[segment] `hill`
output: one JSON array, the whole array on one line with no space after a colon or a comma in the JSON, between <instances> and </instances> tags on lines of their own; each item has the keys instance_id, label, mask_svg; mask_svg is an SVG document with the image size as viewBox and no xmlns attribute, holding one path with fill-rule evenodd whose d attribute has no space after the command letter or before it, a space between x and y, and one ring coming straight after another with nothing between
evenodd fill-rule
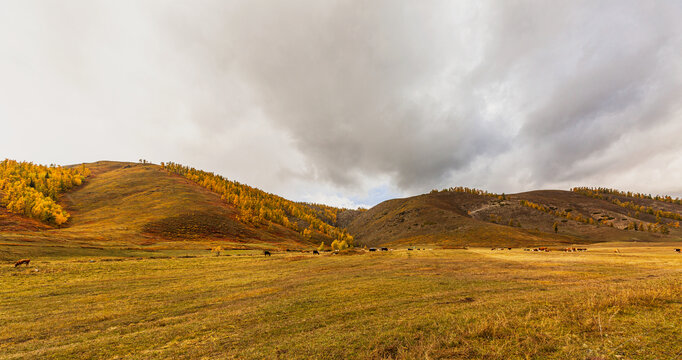
<instances>
[{"instance_id":1,"label":"hill","mask_svg":"<svg viewBox=\"0 0 682 360\"><path fill-rule=\"evenodd\" d=\"M537 191L508 195L489 194L481 191L448 190L401 199L388 200L362 213L346 214L346 225L359 243L370 246L383 245L399 246L403 245L468 246L521 246L579 244L609 241L659 241L672 238L679 239L682 234L672 223L665 227L669 234L661 233L663 225L657 224L656 217L641 215L635 217L632 211L609 201L586 196L571 191L549 190ZM682 206L664 203L665 208L682 212ZM634 223L640 231L628 229ZM540 210L527 204L533 204L546 210ZM553 230L556 223L557 231Z\"/></svg>"},{"instance_id":2,"label":"hill","mask_svg":"<svg viewBox=\"0 0 682 360\"><path fill-rule=\"evenodd\" d=\"M258 223L246 222L241 219L239 210L222 200L220 196L181 176L167 172L161 166L150 164L102 161L86 165L91 174L82 185L74 188L59 197L59 203L70 215L70 220L59 228L17 215L0 208L0 241L9 246L10 252L18 255L22 253L17 246L28 246L49 251L77 247L96 250L119 249L142 249L205 248L218 245L228 248L304 248L317 247L322 242L330 243L334 240L315 230L307 237L296 231L268 221Z\"/></svg>"},{"instance_id":3,"label":"hill","mask_svg":"<svg viewBox=\"0 0 682 360\"><path fill-rule=\"evenodd\" d=\"M678 220L682 215L682 202L669 198L619 192L615 190L576 188L571 191L545 190L506 195L465 188L452 188L411 197L385 201L365 211L342 209L317 204L297 203L217 175L171 163L159 164L101 161L95 163L55 168L21 164L22 169L39 169L23 172L23 186L29 192L45 178L45 171L53 171L51 183L58 177L69 179L68 174L88 174L68 181L69 186L52 186L49 200L68 216L68 221L57 225L53 222L29 218L0 207L0 256L12 258L25 254L47 252L78 252L82 254L100 251L119 252L188 249L206 250L219 245L227 249L261 248L280 249L309 249L342 241L362 246L384 245L394 247L420 246L447 247L481 246L504 247L559 246L610 241L662 241L679 240L682 236Z\"/></svg>"}]
</instances>

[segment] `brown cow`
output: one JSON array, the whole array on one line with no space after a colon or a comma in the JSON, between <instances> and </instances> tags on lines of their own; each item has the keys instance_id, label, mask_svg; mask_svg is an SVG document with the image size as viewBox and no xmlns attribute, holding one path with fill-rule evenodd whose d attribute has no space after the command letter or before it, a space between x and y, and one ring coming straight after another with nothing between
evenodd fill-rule
<instances>
[{"instance_id":1,"label":"brown cow","mask_svg":"<svg viewBox=\"0 0 682 360\"><path fill-rule=\"evenodd\" d=\"M18 261L14 264L14 266L15 268L23 264L26 264L26 266L29 266L30 260L31 259L22 259Z\"/></svg>"}]
</instances>

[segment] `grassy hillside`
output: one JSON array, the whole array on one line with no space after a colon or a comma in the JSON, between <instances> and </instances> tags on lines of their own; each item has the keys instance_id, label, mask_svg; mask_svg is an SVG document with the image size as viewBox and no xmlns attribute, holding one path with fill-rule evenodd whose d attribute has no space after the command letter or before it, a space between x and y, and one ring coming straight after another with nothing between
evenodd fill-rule
<instances>
[{"instance_id":1,"label":"grassy hillside","mask_svg":"<svg viewBox=\"0 0 682 360\"><path fill-rule=\"evenodd\" d=\"M102 161L86 165L90 175L83 183L56 197L59 206L70 214L70 220L57 228L0 209L0 258L12 258L41 252L90 254L99 251L143 251L158 249L207 249L218 244L226 248L255 248L308 249L337 240L356 238L357 245L402 247L422 245L436 247L489 246L521 247L594 243L608 241L662 241L682 239L682 230L674 226L674 214L682 213L682 204L672 199L612 193L589 196L577 192L547 190L508 195L497 195L474 189L454 188L413 197L386 201L366 211L339 209L321 205L296 203L213 174L172 164L163 167L151 164ZM59 172L69 173L69 166ZM82 165L71 167L82 171ZM666 211L663 218L658 211Z\"/></svg>"},{"instance_id":2,"label":"grassy hillside","mask_svg":"<svg viewBox=\"0 0 682 360\"><path fill-rule=\"evenodd\" d=\"M178 174L207 189L220 195L222 200L239 210L239 220L246 223L257 225L267 223L277 224L300 233L304 238L308 239L316 235L326 237L333 240L332 246L336 248L337 242L343 244L342 249L353 244L353 237L344 229L336 226L337 213L342 209L326 206L294 202L281 197L221 176L216 174L169 162L161 164L162 168L173 174Z\"/></svg>"},{"instance_id":3,"label":"grassy hillside","mask_svg":"<svg viewBox=\"0 0 682 360\"><path fill-rule=\"evenodd\" d=\"M0 207L0 232L35 231L49 229L51 227L37 220L31 219L24 216L19 215L9 212L7 209Z\"/></svg>"},{"instance_id":4,"label":"grassy hillside","mask_svg":"<svg viewBox=\"0 0 682 360\"><path fill-rule=\"evenodd\" d=\"M395 199L384 202L355 217L348 225L350 231L355 235L358 242L370 246L385 244L396 246L420 245L445 246L527 246L562 243L576 243L577 239L561 235L542 233L533 229L526 229L493 223L472 217L467 213L471 209L479 209L489 205L488 201L493 201L491 197L460 193L436 193L401 199Z\"/></svg>"},{"instance_id":5,"label":"grassy hillside","mask_svg":"<svg viewBox=\"0 0 682 360\"><path fill-rule=\"evenodd\" d=\"M60 359L93 358L158 359L221 358L260 359L677 359L682 353L682 301L682 256L673 252L671 244L653 244L647 247L618 244L591 247L586 253L537 253L518 250L500 252L487 249L379 252L349 256L276 254L269 258L236 252L233 256L112 260L108 258L94 258L92 262L47 258L36 262L27 268L0 267L0 359Z\"/></svg>"},{"instance_id":6,"label":"grassy hillside","mask_svg":"<svg viewBox=\"0 0 682 360\"><path fill-rule=\"evenodd\" d=\"M64 228L47 228L27 219L0 212L0 242L8 245L4 253L0 250L0 256L15 257L25 254L35 254L38 249L48 252L62 249L66 254L74 251L73 247L90 250L180 248L206 248L217 244L227 248L263 247L294 248L318 246L322 240L331 241L317 232L310 238L305 238L299 233L276 224L268 223L260 224L244 223L238 220L239 211L226 203L218 195L199 186L181 176L170 174L157 165L103 161L87 165L92 173L85 183L60 197L59 202L72 216Z\"/></svg>"},{"instance_id":7,"label":"grassy hillside","mask_svg":"<svg viewBox=\"0 0 682 360\"><path fill-rule=\"evenodd\" d=\"M631 211L608 201L584 196L570 191L551 191L547 190L501 196L453 191L436 192L403 199L395 199L384 202L363 213L349 214L347 226L359 243L371 246L383 244L402 246L408 245L465 246L523 246L588 243L607 241L658 241L666 239L679 239L682 234L679 229L671 228L668 235L643 231L626 231L628 224L632 222L654 225L655 218L643 216L635 218ZM559 211L572 214L567 218L521 205L521 200L531 201ZM555 233L554 226L556 222L558 229ZM587 222L590 217L594 225ZM669 207L674 205L664 204Z\"/></svg>"}]
</instances>

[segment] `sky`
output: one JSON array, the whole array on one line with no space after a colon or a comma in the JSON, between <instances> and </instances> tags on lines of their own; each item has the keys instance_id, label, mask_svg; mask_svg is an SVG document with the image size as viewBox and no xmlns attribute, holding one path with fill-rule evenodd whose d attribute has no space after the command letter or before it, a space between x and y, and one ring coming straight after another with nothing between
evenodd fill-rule
<instances>
[{"instance_id":1,"label":"sky","mask_svg":"<svg viewBox=\"0 0 682 360\"><path fill-rule=\"evenodd\" d=\"M323 0L171 1L167 0L61 1L4 0L0 4L0 157L46 164L70 164L102 160L176 162L216 173L291 199L347 207L368 207L390 198L409 196L452 186L469 186L505 194L538 189L568 189L573 186L602 186L648 193L682 196L682 1L450 1L345 1Z\"/></svg>"}]
</instances>

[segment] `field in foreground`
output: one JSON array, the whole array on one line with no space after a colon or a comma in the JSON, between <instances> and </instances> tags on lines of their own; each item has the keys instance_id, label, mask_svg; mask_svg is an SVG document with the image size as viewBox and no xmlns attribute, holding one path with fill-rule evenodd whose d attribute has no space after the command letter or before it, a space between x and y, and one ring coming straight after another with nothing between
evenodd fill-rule
<instances>
[{"instance_id":1,"label":"field in foreground","mask_svg":"<svg viewBox=\"0 0 682 360\"><path fill-rule=\"evenodd\" d=\"M494 251L490 249L399 251L347 255L280 253L267 258L248 252L232 252L229 257L151 258L38 259L27 268L15 269L5 262L0 269L0 359L32 358L255 358L328 358L332 359L373 358L436 359L440 358L535 359L676 359L682 355L682 256L671 251L674 244L648 244L644 247L620 244L594 245L585 253Z\"/></svg>"}]
</instances>

